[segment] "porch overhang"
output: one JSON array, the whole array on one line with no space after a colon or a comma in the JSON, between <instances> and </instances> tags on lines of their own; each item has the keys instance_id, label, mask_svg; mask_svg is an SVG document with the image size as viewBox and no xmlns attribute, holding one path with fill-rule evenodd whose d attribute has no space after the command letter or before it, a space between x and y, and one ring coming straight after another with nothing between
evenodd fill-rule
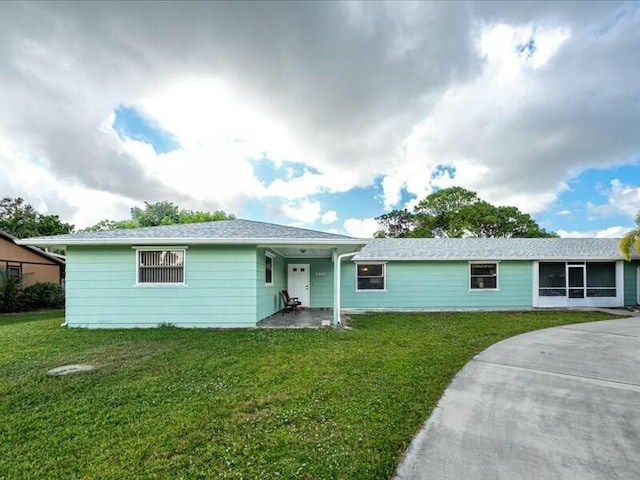
<instances>
[{"instance_id":1,"label":"porch overhang","mask_svg":"<svg viewBox=\"0 0 640 480\"><path fill-rule=\"evenodd\" d=\"M359 243L335 244L302 243L270 244L266 243L257 245L257 247L272 250L284 258L294 258L298 259L311 258L332 258L335 251L339 254L350 253L357 253L365 245L366 241Z\"/></svg>"}]
</instances>

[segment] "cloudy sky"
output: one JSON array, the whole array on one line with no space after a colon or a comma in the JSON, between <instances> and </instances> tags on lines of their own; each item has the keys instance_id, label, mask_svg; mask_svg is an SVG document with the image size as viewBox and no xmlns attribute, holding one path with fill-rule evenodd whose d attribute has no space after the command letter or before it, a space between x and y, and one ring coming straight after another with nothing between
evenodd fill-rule
<instances>
[{"instance_id":1,"label":"cloudy sky","mask_svg":"<svg viewBox=\"0 0 640 480\"><path fill-rule=\"evenodd\" d=\"M633 217L640 208L640 4L607 2L420 3L242 2L234 3L2 2L0 14L0 195L23 198L44 213L57 214L80 229L105 218L128 219L131 206L168 199L184 208L227 211L239 217L364 236L375 231L374 216L413 204L438 188L460 185L497 205L514 205L533 215L542 226L565 235L618 236L634 224Z\"/></svg>"}]
</instances>

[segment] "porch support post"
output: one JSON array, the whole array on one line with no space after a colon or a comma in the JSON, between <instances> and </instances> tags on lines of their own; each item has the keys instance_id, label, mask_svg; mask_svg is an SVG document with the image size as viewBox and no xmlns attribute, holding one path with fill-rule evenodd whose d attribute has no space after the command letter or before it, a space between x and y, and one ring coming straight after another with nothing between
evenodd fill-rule
<instances>
[{"instance_id":1,"label":"porch support post","mask_svg":"<svg viewBox=\"0 0 640 480\"><path fill-rule=\"evenodd\" d=\"M332 323L334 327L338 326L340 322L340 263L336 248L332 248L332 259L334 266L334 280L333 285L334 289L333 296L333 321Z\"/></svg>"},{"instance_id":2,"label":"porch support post","mask_svg":"<svg viewBox=\"0 0 640 480\"><path fill-rule=\"evenodd\" d=\"M337 249L334 248L332 252L332 259L334 263L334 291L333 322L333 326L335 327L339 326L341 322L340 318L341 302L340 294L341 290L341 262L343 258L356 255L357 252L346 253L341 255L337 255Z\"/></svg>"}]
</instances>

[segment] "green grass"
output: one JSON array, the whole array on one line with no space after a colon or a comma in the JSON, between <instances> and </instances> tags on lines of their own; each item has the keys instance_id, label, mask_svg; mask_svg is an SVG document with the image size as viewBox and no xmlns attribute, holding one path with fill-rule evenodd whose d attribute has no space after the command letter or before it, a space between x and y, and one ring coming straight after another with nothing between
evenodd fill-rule
<instances>
[{"instance_id":1,"label":"green grass","mask_svg":"<svg viewBox=\"0 0 640 480\"><path fill-rule=\"evenodd\" d=\"M477 353L505 337L545 327L610 318L608 314L593 312L480 313L434 314L385 314L354 316L351 330L258 330L224 331L163 328L147 330L89 330L60 328L62 311L40 314L0 316L0 479L24 479L216 478L389 479L404 449L436 404L456 372ZM46 370L69 363L90 363L98 368L93 372L60 377L47 377Z\"/></svg>"}]
</instances>

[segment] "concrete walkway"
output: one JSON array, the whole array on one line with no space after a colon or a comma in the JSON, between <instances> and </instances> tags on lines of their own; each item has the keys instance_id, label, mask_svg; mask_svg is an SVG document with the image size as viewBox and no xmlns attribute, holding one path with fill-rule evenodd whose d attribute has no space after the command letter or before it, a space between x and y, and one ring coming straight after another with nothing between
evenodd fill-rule
<instances>
[{"instance_id":1,"label":"concrete walkway","mask_svg":"<svg viewBox=\"0 0 640 480\"><path fill-rule=\"evenodd\" d=\"M640 479L640 317L573 325L532 332L500 342L478 355L459 372L419 434L415 437L397 471L396 479L471 480L534 480L574 479L579 480Z\"/></svg>"}]
</instances>

